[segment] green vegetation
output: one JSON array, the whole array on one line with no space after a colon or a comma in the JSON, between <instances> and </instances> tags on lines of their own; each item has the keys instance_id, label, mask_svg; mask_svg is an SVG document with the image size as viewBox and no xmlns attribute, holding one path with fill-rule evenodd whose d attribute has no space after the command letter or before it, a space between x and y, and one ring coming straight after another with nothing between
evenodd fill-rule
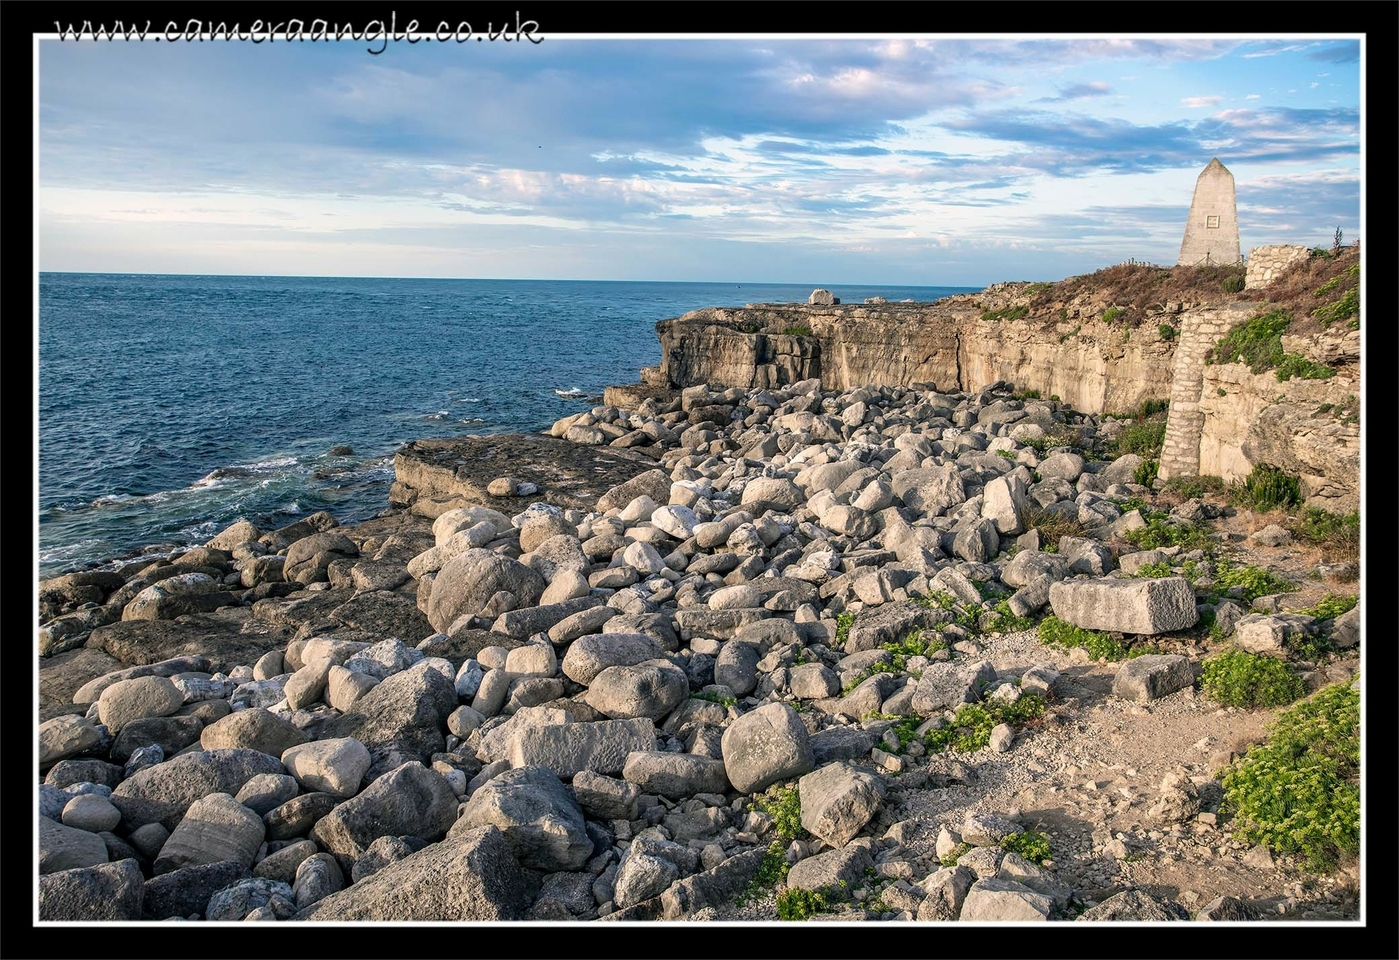
<instances>
[{"instance_id":1,"label":"green vegetation","mask_svg":"<svg viewBox=\"0 0 1399 960\"><path fill-rule=\"evenodd\" d=\"M1007 837L1002 841L1001 846L1005 851L1015 853L1028 860L1038 865L1042 865L1051 858L1051 850L1048 836L1044 832L1034 831L1025 831Z\"/></svg>"},{"instance_id":2,"label":"green vegetation","mask_svg":"<svg viewBox=\"0 0 1399 960\"><path fill-rule=\"evenodd\" d=\"M1358 559L1360 540L1360 520L1358 512L1340 515L1316 508L1304 508L1299 515L1289 520L1287 527L1294 537L1305 543L1320 547L1330 559Z\"/></svg>"},{"instance_id":3,"label":"green vegetation","mask_svg":"<svg viewBox=\"0 0 1399 960\"><path fill-rule=\"evenodd\" d=\"M1241 275L1236 275L1224 279L1221 283L1221 288L1224 293L1235 293L1240 292L1244 289L1245 281L1245 277Z\"/></svg>"},{"instance_id":4,"label":"green vegetation","mask_svg":"<svg viewBox=\"0 0 1399 960\"><path fill-rule=\"evenodd\" d=\"M1041 395L1037 389L1029 389L1024 391L1013 393L1012 398L1018 400L1023 401L1029 399L1039 399Z\"/></svg>"},{"instance_id":5,"label":"green vegetation","mask_svg":"<svg viewBox=\"0 0 1399 960\"><path fill-rule=\"evenodd\" d=\"M1291 314L1282 310L1276 310L1259 314L1234 329L1217 343L1213 351L1207 358L1207 362L1222 364L1239 362L1246 363L1252 372L1257 374L1276 367L1284 355L1281 336L1291 322Z\"/></svg>"},{"instance_id":6,"label":"green vegetation","mask_svg":"<svg viewBox=\"0 0 1399 960\"><path fill-rule=\"evenodd\" d=\"M1102 317L1103 321L1110 324L1114 322L1118 319L1126 312L1125 308L1114 306L1105 309Z\"/></svg>"},{"instance_id":7,"label":"green vegetation","mask_svg":"<svg viewBox=\"0 0 1399 960\"><path fill-rule=\"evenodd\" d=\"M997 322L1005 320L1015 321L1024 318L1029 312L1028 306L1017 306L1005 307L998 310L986 310L981 317L982 321Z\"/></svg>"},{"instance_id":8,"label":"green vegetation","mask_svg":"<svg viewBox=\"0 0 1399 960\"><path fill-rule=\"evenodd\" d=\"M852 612L844 612L837 615L836 620L837 629L833 643L838 647L844 646L849 637L849 633L855 619L855 614Z\"/></svg>"},{"instance_id":9,"label":"green vegetation","mask_svg":"<svg viewBox=\"0 0 1399 960\"><path fill-rule=\"evenodd\" d=\"M1163 323L1158 325L1158 333L1162 340L1170 342L1175 339L1177 331L1172 325Z\"/></svg>"},{"instance_id":10,"label":"green vegetation","mask_svg":"<svg viewBox=\"0 0 1399 960\"><path fill-rule=\"evenodd\" d=\"M1177 492L1183 499L1190 499L1203 498L1212 493L1219 494L1224 492L1227 488L1227 484L1221 477L1209 475L1202 475L1194 477L1176 477L1165 482L1165 490Z\"/></svg>"},{"instance_id":11,"label":"green vegetation","mask_svg":"<svg viewBox=\"0 0 1399 960\"><path fill-rule=\"evenodd\" d=\"M1131 576L1135 578L1152 579L1173 576L1174 572L1170 564L1165 561L1159 561L1154 563L1146 564L1138 568L1137 572Z\"/></svg>"},{"instance_id":12,"label":"green vegetation","mask_svg":"<svg viewBox=\"0 0 1399 960\"><path fill-rule=\"evenodd\" d=\"M1359 598L1354 596L1327 594L1313 607L1296 611L1297 613L1311 616L1319 620L1333 619L1351 610L1357 605Z\"/></svg>"},{"instance_id":13,"label":"green vegetation","mask_svg":"<svg viewBox=\"0 0 1399 960\"><path fill-rule=\"evenodd\" d=\"M791 866L785 855L787 845L805 834L800 821L800 799L797 787L791 784L784 786L776 785L752 799L754 809L766 813L773 818L773 838L765 852L759 868L747 889L740 897L740 901L751 899L772 888L786 879Z\"/></svg>"},{"instance_id":14,"label":"green vegetation","mask_svg":"<svg viewBox=\"0 0 1399 960\"><path fill-rule=\"evenodd\" d=\"M1087 533L1086 526L1075 517L1071 517L1058 513L1038 510L1032 507L1028 512L1025 521L1027 528L1038 530L1044 550L1055 553L1060 538L1064 536L1081 537Z\"/></svg>"},{"instance_id":15,"label":"green vegetation","mask_svg":"<svg viewBox=\"0 0 1399 960\"><path fill-rule=\"evenodd\" d=\"M1284 661L1274 657L1251 653L1236 649L1228 649L1203 661L1202 690L1210 699L1225 705L1248 708L1270 707L1286 705L1298 699L1306 691L1302 679L1292 672Z\"/></svg>"},{"instance_id":16,"label":"green vegetation","mask_svg":"<svg viewBox=\"0 0 1399 960\"><path fill-rule=\"evenodd\" d=\"M1080 323L1072 330L1061 335L1058 343L1062 344L1075 337L1081 332L1082 324ZM1066 322L1068 318L1067 309L1061 310L1061 322Z\"/></svg>"},{"instance_id":17,"label":"green vegetation","mask_svg":"<svg viewBox=\"0 0 1399 960\"><path fill-rule=\"evenodd\" d=\"M1148 458L1155 458L1160 454L1166 428L1165 421L1139 421L1125 428L1110 446L1111 456L1115 458L1128 454L1135 454Z\"/></svg>"},{"instance_id":18,"label":"green vegetation","mask_svg":"<svg viewBox=\"0 0 1399 960\"><path fill-rule=\"evenodd\" d=\"M1054 284L1051 282L1033 282L1024 289L1024 294L1028 296L1036 296L1053 288Z\"/></svg>"},{"instance_id":19,"label":"green vegetation","mask_svg":"<svg viewBox=\"0 0 1399 960\"><path fill-rule=\"evenodd\" d=\"M1005 450L999 450L995 451L997 455L1005 459L1013 461L1016 459L1016 455L1013 451Z\"/></svg>"},{"instance_id":20,"label":"green vegetation","mask_svg":"<svg viewBox=\"0 0 1399 960\"><path fill-rule=\"evenodd\" d=\"M1290 592L1295 588L1295 584L1274 574L1266 569L1252 565L1234 566L1228 559L1220 559L1215 563L1214 583L1215 589L1222 592L1237 589L1244 600L1250 603L1259 597L1273 594Z\"/></svg>"},{"instance_id":21,"label":"green vegetation","mask_svg":"<svg viewBox=\"0 0 1399 960\"><path fill-rule=\"evenodd\" d=\"M1332 323L1357 317L1359 312L1358 293L1358 286L1349 289L1337 300L1330 304L1324 305L1313 309L1312 314L1323 327L1328 327ZM1324 285L1316 292L1320 293L1329 285ZM1358 328L1357 322L1352 329ZM1358 271L1358 265L1352 270Z\"/></svg>"},{"instance_id":22,"label":"green vegetation","mask_svg":"<svg viewBox=\"0 0 1399 960\"><path fill-rule=\"evenodd\" d=\"M1133 479L1137 484L1149 487L1156 481L1159 469L1159 462L1154 459L1148 459L1139 464L1134 470Z\"/></svg>"},{"instance_id":23,"label":"green vegetation","mask_svg":"<svg viewBox=\"0 0 1399 960\"><path fill-rule=\"evenodd\" d=\"M1287 381L1294 377L1308 380L1329 379L1335 375L1335 369L1325 365L1311 361L1301 355L1284 353L1277 366L1275 374L1278 381Z\"/></svg>"},{"instance_id":24,"label":"green vegetation","mask_svg":"<svg viewBox=\"0 0 1399 960\"><path fill-rule=\"evenodd\" d=\"M986 633L999 634L1027 630L1035 626L1035 622L1032 618L1016 615L1010 608L1007 600L1003 600L994 605L986 621Z\"/></svg>"},{"instance_id":25,"label":"green vegetation","mask_svg":"<svg viewBox=\"0 0 1399 960\"><path fill-rule=\"evenodd\" d=\"M805 325L795 325L787 327L782 331L783 335L792 336L798 336L809 337L813 335L811 329Z\"/></svg>"},{"instance_id":26,"label":"green vegetation","mask_svg":"<svg viewBox=\"0 0 1399 960\"><path fill-rule=\"evenodd\" d=\"M946 867L951 867L955 866L958 860L973 849L973 844L963 842L959 844L945 856L940 859L940 864Z\"/></svg>"},{"instance_id":27,"label":"green vegetation","mask_svg":"<svg viewBox=\"0 0 1399 960\"><path fill-rule=\"evenodd\" d=\"M1017 727L1041 715L1046 707L1043 698L1027 693L1013 703L993 699L960 707L949 725L928 732L924 737L924 745L930 753L951 749L961 752L973 752L987 747L993 728L1002 722Z\"/></svg>"},{"instance_id":28,"label":"green vegetation","mask_svg":"<svg viewBox=\"0 0 1399 960\"><path fill-rule=\"evenodd\" d=\"M1127 648L1108 634L1078 627L1051 614L1038 625L1038 638L1046 645L1068 650L1073 647L1083 647L1092 659L1114 661L1127 659Z\"/></svg>"},{"instance_id":29,"label":"green vegetation","mask_svg":"<svg viewBox=\"0 0 1399 960\"><path fill-rule=\"evenodd\" d=\"M1248 751L1223 777L1224 808L1235 815L1235 836L1247 843L1262 843L1277 853L1301 853L1310 868L1319 871L1333 868L1341 855L1359 853L1359 692L1351 684L1339 684L1323 690L1280 714L1273 722L1267 742Z\"/></svg>"},{"instance_id":30,"label":"green vegetation","mask_svg":"<svg viewBox=\"0 0 1399 960\"><path fill-rule=\"evenodd\" d=\"M830 905L826 897L820 892L807 890L800 888L789 888L778 895L776 903L778 918L783 921L803 921L818 913L828 910Z\"/></svg>"},{"instance_id":31,"label":"green vegetation","mask_svg":"<svg viewBox=\"0 0 1399 960\"><path fill-rule=\"evenodd\" d=\"M733 697L724 697L714 693L702 691L691 695L691 699L697 699L715 703L726 708L735 707L737 704L737 699Z\"/></svg>"},{"instance_id":32,"label":"green vegetation","mask_svg":"<svg viewBox=\"0 0 1399 960\"><path fill-rule=\"evenodd\" d=\"M1247 478L1233 488L1231 498L1235 504L1263 512L1278 508L1291 509L1299 506L1302 501L1299 478L1280 468L1261 462L1255 466Z\"/></svg>"},{"instance_id":33,"label":"green vegetation","mask_svg":"<svg viewBox=\"0 0 1399 960\"><path fill-rule=\"evenodd\" d=\"M1148 520L1146 526L1129 531L1124 535L1128 542L1142 550L1155 549L1160 547L1176 545L1188 550L1208 548L1212 545L1205 528L1192 523L1154 516Z\"/></svg>"}]
</instances>

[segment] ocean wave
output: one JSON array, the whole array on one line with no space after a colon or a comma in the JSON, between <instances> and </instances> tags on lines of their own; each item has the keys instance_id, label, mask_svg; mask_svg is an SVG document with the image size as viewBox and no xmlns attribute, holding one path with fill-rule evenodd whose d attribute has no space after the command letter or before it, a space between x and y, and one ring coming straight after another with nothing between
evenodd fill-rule
<instances>
[{"instance_id":1,"label":"ocean wave","mask_svg":"<svg viewBox=\"0 0 1399 960\"><path fill-rule=\"evenodd\" d=\"M431 421L439 421L447 419L450 411L443 410L432 414L425 415L423 419Z\"/></svg>"},{"instance_id":2,"label":"ocean wave","mask_svg":"<svg viewBox=\"0 0 1399 960\"><path fill-rule=\"evenodd\" d=\"M555 387L554 393L561 398L578 398L588 395L576 386L564 391Z\"/></svg>"}]
</instances>

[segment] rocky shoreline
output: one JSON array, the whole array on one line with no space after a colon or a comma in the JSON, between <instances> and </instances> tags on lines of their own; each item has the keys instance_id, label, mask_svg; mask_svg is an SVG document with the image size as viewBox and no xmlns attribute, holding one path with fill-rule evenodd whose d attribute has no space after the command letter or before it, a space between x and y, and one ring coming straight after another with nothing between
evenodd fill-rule
<instances>
[{"instance_id":1,"label":"rocky shoreline","mask_svg":"<svg viewBox=\"0 0 1399 960\"><path fill-rule=\"evenodd\" d=\"M1201 664L1227 649L1274 659L1307 691L1351 683L1358 668L1360 607L1333 613L1320 598L1355 596L1356 563L1324 563L1288 532L1206 490L1189 497L1154 482L1140 455L1116 454L1130 421L1081 413L998 382L971 393L925 384L834 390L808 380L767 388L657 390L628 409L604 405L557 422L548 435L420 441L400 450L389 511L354 526L320 513L274 531L238 522L201 547L42 581L39 594L41 920L741 920L821 918L913 921L1331 919L1356 916L1352 864L1308 883L1297 860L1235 837L1218 779L1277 712L1223 706L1206 696Z\"/></svg>"}]
</instances>

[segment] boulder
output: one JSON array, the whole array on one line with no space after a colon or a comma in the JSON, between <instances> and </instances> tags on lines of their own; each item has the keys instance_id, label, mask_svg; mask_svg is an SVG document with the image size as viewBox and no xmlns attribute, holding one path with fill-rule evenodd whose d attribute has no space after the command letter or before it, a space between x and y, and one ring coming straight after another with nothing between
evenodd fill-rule
<instances>
[{"instance_id":1,"label":"boulder","mask_svg":"<svg viewBox=\"0 0 1399 960\"><path fill-rule=\"evenodd\" d=\"M351 797L358 792L361 783L371 764L370 751L356 739L346 737L328 739L292 746L281 754L282 763L304 790L324 792L339 797Z\"/></svg>"},{"instance_id":2,"label":"boulder","mask_svg":"<svg viewBox=\"0 0 1399 960\"><path fill-rule=\"evenodd\" d=\"M316 821L309 835L323 848L336 855L343 870L349 871L358 857L379 837L391 835L417 836L430 842L441 837L456 821L457 807L456 795L442 775L417 763L406 763L376 779L358 795L340 804Z\"/></svg>"},{"instance_id":3,"label":"boulder","mask_svg":"<svg viewBox=\"0 0 1399 960\"><path fill-rule=\"evenodd\" d=\"M1050 604L1057 617L1082 628L1136 634L1151 635L1187 629L1198 621L1193 588L1183 576L1155 579L1084 579L1053 583L1050 588Z\"/></svg>"},{"instance_id":4,"label":"boulder","mask_svg":"<svg viewBox=\"0 0 1399 960\"><path fill-rule=\"evenodd\" d=\"M265 837L265 828L262 818L226 793L214 793L192 803L161 849L153 868L156 874L166 873L187 866L233 861L247 867L251 866Z\"/></svg>"},{"instance_id":5,"label":"boulder","mask_svg":"<svg viewBox=\"0 0 1399 960\"><path fill-rule=\"evenodd\" d=\"M654 725L648 717L630 719L545 725L531 728L526 735L513 737L506 745L506 757L512 767L543 766L562 779L570 779L584 771L606 774L617 774L623 770L627 757L637 751L649 751L654 749L657 740Z\"/></svg>"},{"instance_id":6,"label":"boulder","mask_svg":"<svg viewBox=\"0 0 1399 960\"><path fill-rule=\"evenodd\" d=\"M501 832L491 825L462 832L390 864L339 892L333 893L300 911L294 919L317 921L510 921L523 919L532 899L529 881Z\"/></svg>"},{"instance_id":7,"label":"boulder","mask_svg":"<svg viewBox=\"0 0 1399 960\"><path fill-rule=\"evenodd\" d=\"M1053 906L1053 899L1018 882L994 877L983 877L972 884L968 891L958 920L987 922L998 921L1046 921Z\"/></svg>"},{"instance_id":8,"label":"boulder","mask_svg":"<svg viewBox=\"0 0 1399 960\"><path fill-rule=\"evenodd\" d=\"M488 781L474 792L453 829L453 837L488 824L500 830L522 866L547 872L579 870L593 854L593 843L586 830L583 814L563 783L551 771L539 766L526 766L506 771Z\"/></svg>"},{"instance_id":9,"label":"boulder","mask_svg":"<svg viewBox=\"0 0 1399 960\"><path fill-rule=\"evenodd\" d=\"M509 558L485 549L470 549L447 562L435 577L425 613L433 629L446 632L456 620L464 615L480 615L497 593L506 592L513 596L518 607L535 606L546 588L545 579L532 569Z\"/></svg>"},{"instance_id":10,"label":"boulder","mask_svg":"<svg viewBox=\"0 0 1399 960\"><path fill-rule=\"evenodd\" d=\"M885 794L883 779L872 773L859 769L848 763L834 763L804 775L798 782L802 824L805 829L834 847L844 846L874 817Z\"/></svg>"},{"instance_id":11,"label":"boulder","mask_svg":"<svg viewBox=\"0 0 1399 960\"><path fill-rule=\"evenodd\" d=\"M192 803L211 794L221 793L234 795L252 778L260 774L281 774L286 772L278 759L256 751L244 749L216 749L178 756L141 771L123 781L111 794L111 802L121 811L126 829L134 829L149 823L160 823L168 830L173 831Z\"/></svg>"},{"instance_id":12,"label":"boulder","mask_svg":"<svg viewBox=\"0 0 1399 960\"><path fill-rule=\"evenodd\" d=\"M627 757L622 773L625 780L637 785L647 794L657 794L675 799L687 798L700 793L723 794L730 788L723 761L691 754L652 750L634 752Z\"/></svg>"},{"instance_id":13,"label":"boulder","mask_svg":"<svg viewBox=\"0 0 1399 960\"><path fill-rule=\"evenodd\" d=\"M754 793L780 781L803 775L813 769L814 757L808 733L796 711L786 704L770 703L738 718L725 731L722 737L722 753L726 772L733 787L741 793Z\"/></svg>"},{"instance_id":14,"label":"boulder","mask_svg":"<svg viewBox=\"0 0 1399 960\"><path fill-rule=\"evenodd\" d=\"M1125 661L1115 675L1112 687L1112 695L1126 699L1148 701L1162 697L1193 684L1195 677L1194 665L1188 658L1180 655L1146 655Z\"/></svg>"},{"instance_id":15,"label":"boulder","mask_svg":"<svg viewBox=\"0 0 1399 960\"><path fill-rule=\"evenodd\" d=\"M39 882L39 920L44 921L125 921L142 919L142 908L145 891L145 879L136 859L124 859L119 862L67 869L42 875Z\"/></svg>"}]
</instances>

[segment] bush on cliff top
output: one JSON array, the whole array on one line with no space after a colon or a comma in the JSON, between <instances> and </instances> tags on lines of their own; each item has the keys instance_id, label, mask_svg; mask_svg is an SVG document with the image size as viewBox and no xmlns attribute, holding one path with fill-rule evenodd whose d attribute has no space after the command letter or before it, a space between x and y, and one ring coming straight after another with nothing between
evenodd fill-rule
<instances>
[{"instance_id":1,"label":"bush on cliff top","mask_svg":"<svg viewBox=\"0 0 1399 960\"><path fill-rule=\"evenodd\" d=\"M1286 331L1293 317L1285 310L1273 310L1255 316L1232 330L1216 344L1206 361L1218 364L1244 363L1248 365L1252 373L1258 374L1278 366L1285 356L1281 340L1282 333Z\"/></svg>"}]
</instances>

